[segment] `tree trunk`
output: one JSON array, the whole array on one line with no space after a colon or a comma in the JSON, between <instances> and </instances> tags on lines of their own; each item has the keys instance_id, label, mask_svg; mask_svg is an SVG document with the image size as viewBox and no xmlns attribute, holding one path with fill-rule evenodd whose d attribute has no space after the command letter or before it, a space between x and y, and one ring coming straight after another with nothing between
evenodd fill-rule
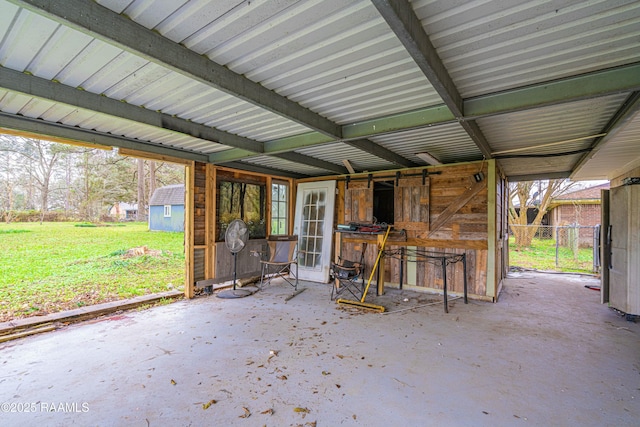
<instances>
[{"instance_id":1,"label":"tree trunk","mask_svg":"<svg viewBox=\"0 0 640 427\"><path fill-rule=\"evenodd\" d=\"M138 205L136 217L137 221L144 221L144 207L145 203L144 199L145 193L145 185L144 160L138 158L137 163L137 205Z\"/></svg>"},{"instance_id":2,"label":"tree trunk","mask_svg":"<svg viewBox=\"0 0 640 427\"><path fill-rule=\"evenodd\" d=\"M515 244L520 249L524 247L530 247L534 237L540 226L543 218L551 202L552 198L556 196L570 188L571 184L567 185L562 189L565 180L549 180L543 194L541 194L543 190L542 184L538 183L538 212L531 224L528 224L528 211L532 208L536 208L533 201L529 201L533 187L533 182L518 182L516 187L510 191L515 191L515 194L518 199L520 207L520 212L516 213L513 203L512 197L509 198L509 220L510 226L515 238Z\"/></svg>"},{"instance_id":3,"label":"tree trunk","mask_svg":"<svg viewBox=\"0 0 640 427\"><path fill-rule=\"evenodd\" d=\"M156 162L154 161L149 161L148 166L149 164L149 187L148 196L147 200L150 200L152 196L156 189L157 184L156 183Z\"/></svg>"},{"instance_id":4,"label":"tree trunk","mask_svg":"<svg viewBox=\"0 0 640 427\"><path fill-rule=\"evenodd\" d=\"M67 218L70 216L71 208L71 199L72 177L72 157L69 155L66 156L65 175L65 198L64 203L65 211L65 215Z\"/></svg>"}]
</instances>

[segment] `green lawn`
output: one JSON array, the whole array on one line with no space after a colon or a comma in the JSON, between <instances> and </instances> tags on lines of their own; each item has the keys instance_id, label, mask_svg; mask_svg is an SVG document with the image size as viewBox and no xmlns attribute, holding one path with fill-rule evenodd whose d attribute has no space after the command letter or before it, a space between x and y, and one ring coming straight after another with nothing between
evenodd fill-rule
<instances>
[{"instance_id":1,"label":"green lawn","mask_svg":"<svg viewBox=\"0 0 640 427\"><path fill-rule=\"evenodd\" d=\"M160 292L173 288L182 290L184 281L183 233L149 232L147 223L110 224L111 226L90 227L75 223L14 223L0 225L0 321L76 308L86 305ZM125 254L128 249L142 246L157 252L148 254L132 256Z\"/></svg>"},{"instance_id":2,"label":"green lawn","mask_svg":"<svg viewBox=\"0 0 640 427\"><path fill-rule=\"evenodd\" d=\"M556 267L556 249L555 240L551 239L534 239L532 243L531 247L518 250L512 236L509 241L510 248L509 257L510 266L531 269L552 271L586 273L593 273L593 248L583 248L579 249L577 259L575 258L573 253L569 247L560 247L558 251L558 264Z\"/></svg>"}]
</instances>

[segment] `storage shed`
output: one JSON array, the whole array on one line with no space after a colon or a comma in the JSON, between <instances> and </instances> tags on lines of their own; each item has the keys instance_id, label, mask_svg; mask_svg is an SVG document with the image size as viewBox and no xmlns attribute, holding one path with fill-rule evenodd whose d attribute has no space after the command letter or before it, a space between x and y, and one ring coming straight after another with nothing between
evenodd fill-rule
<instances>
[{"instance_id":1,"label":"storage shed","mask_svg":"<svg viewBox=\"0 0 640 427\"><path fill-rule=\"evenodd\" d=\"M154 231L163 231L180 232L184 231L184 184L175 184L162 187L155 190L149 203L149 230Z\"/></svg>"}]
</instances>

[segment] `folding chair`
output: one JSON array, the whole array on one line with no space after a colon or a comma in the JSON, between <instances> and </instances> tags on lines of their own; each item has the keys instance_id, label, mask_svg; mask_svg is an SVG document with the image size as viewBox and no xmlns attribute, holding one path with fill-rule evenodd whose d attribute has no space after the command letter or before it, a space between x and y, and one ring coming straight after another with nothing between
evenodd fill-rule
<instances>
[{"instance_id":1,"label":"folding chair","mask_svg":"<svg viewBox=\"0 0 640 427\"><path fill-rule=\"evenodd\" d=\"M274 279L278 277L282 278L297 290L298 282L298 265L297 256L295 252L298 240L298 235L270 235L267 239L269 250L269 256L267 260L261 260L261 271L260 290ZM295 276L290 266L295 265ZM294 282L291 276L296 280Z\"/></svg>"},{"instance_id":2,"label":"folding chair","mask_svg":"<svg viewBox=\"0 0 640 427\"><path fill-rule=\"evenodd\" d=\"M331 301L339 297L346 292L350 293L356 300L360 300L364 291L364 267L361 256L361 262L355 262L348 260L344 260L340 257L338 263L332 263L330 272L333 277L334 281L332 288Z\"/></svg>"}]
</instances>

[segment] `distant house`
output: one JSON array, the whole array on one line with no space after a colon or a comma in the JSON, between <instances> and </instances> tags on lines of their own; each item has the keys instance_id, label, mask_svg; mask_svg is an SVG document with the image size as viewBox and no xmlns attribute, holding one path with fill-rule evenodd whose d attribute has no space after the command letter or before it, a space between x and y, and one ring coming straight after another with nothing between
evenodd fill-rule
<instances>
[{"instance_id":1,"label":"distant house","mask_svg":"<svg viewBox=\"0 0 640 427\"><path fill-rule=\"evenodd\" d=\"M609 189L609 183L603 184L567 193L553 199L550 205L548 213L550 220L550 225L557 226L561 226L574 225L582 227L592 227L601 223L601 190L605 189ZM591 230L581 228L579 232L581 246L590 246L593 242L593 234Z\"/></svg>"},{"instance_id":2,"label":"distant house","mask_svg":"<svg viewBox=\"0 0 640 427\"><path fill-rule=\"evenodd\" d=\"M151 198L149 205L149 230L179 232L184 231L184 206L185 188L183 184L176 184L163 187L156 189Z\"/></svg>"},{"instance_id":3,"label":"distant house","mask_svg":"<svg viewBox=\"0 0 640 427\"><path fill-rule=\"evenodd\" d=\"M116 202L109 210L109 216L117 220L136 220L137 216L138 209L137 204L132 204L121 202Z\"/></svg>"},{"instance_id":4,"label":"distant house","mask_svg":"<svg viewBox=\"0 0 640 427\"><path fill-rule=\"evenodd\" d=\"M601 190L605 189L609 189L609 183L605 183L600 185L570 192L553 199L550 204L549 211L550 221L551 225L560 226L573 224L583 226L594 226L600 223L601 219Z\"/></svg>"}]
</instances>

